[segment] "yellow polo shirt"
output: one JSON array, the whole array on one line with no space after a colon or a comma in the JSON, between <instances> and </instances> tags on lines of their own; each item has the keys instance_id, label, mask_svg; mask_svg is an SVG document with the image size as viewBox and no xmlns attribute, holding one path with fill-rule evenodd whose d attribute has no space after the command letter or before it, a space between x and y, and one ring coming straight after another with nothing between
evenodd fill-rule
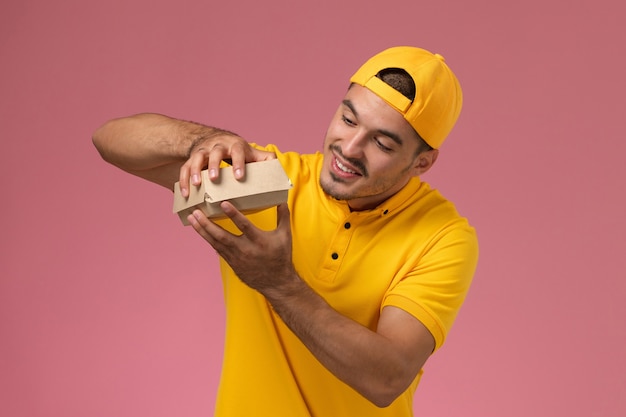
<instances>
[{"instance_id":1,"label":"yellow polo shirt","mask_svg":"<svg viewBox=\"0 0 626 417\"><path fill-rule=\"evenodd\" d=\"M329 198L319 187L319 176L323 159L321 154L307 155L281 153L271 145L267 149L276 152L294 186L289 195L293 241L293 261L298 274L339 312L375 331L382 307L392 305L407 311L423 323L434 336L437 348L441 347L469 288L478 258L478 246L475 231L448 200L415 177L405 188L373 210L351 212L345 202ZM215 416L226 417L267 417L412 416L412 399L422 372L409 387L390 407L378 408L326 370L284 324L261 295L241 282L226 263L221 261L227 317L224 360ZM269 230L276 227L276 208L248 216L257 226Z\"/></svg>"}]
</instances>

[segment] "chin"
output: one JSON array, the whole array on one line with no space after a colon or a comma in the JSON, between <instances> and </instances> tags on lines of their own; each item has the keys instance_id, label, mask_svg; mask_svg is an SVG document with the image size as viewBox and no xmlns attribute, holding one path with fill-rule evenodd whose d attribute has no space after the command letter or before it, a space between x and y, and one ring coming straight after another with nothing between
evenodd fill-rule
<instances>
[{"instance_id":1,"label":"chin","mask_svg":"<svg viewBox=\"0 0 626 417\"><path fill-rule=\"evenodd\" d=\"M343 193L337 190L339 183L332 178L332 175L328 174L325 178L323 174L320 178L319 184L325 194L337 200L344 200L349 199L349 195L343 191Z\"/></svg>"}]
</instances>

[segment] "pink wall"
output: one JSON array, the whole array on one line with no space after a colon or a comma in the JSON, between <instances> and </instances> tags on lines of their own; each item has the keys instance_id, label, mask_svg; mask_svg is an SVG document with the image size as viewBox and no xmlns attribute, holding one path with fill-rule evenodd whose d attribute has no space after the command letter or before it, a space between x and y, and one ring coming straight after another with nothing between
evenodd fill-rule
<instances>
[{"instance_id":1,"label":"pink wall","mask_svg":"<svg viewBox=\"0 0 626 417\"><path fill-rule=\"evenodd\" d=\"M570 416L626 416L626 338L625 185L624 141L625 79L623 8L619 0L576 1L532 0L521 2L448 0L424 2L315 1L305 5L293 1L245 2L114 0L103 2L38 0L0 5L0 180L3 192L0 223L0 415L16 417L211 416L220 366L223 320L221 291L214 252L171 213L171 194L102 163L90 142L91 132L107 119L150 110L222 126L258 142L274 142L286 149L308 152L317 149L351 72L369 55L393 44L416 44L444 54L461 79L466 97L464 112L438 162L426 179L450 197L478 228L483 253L473 289L446 346L433 357L415 400L417 415L483 417Z\"/></svg>"}]
</instances>

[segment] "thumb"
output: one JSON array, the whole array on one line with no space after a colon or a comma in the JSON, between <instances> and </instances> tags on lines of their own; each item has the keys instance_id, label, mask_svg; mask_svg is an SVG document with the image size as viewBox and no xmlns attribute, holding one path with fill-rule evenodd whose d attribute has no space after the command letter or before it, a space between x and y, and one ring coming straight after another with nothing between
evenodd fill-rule
<instances>
[{"instance_id":1,"label":"thumb","mask_svg":"<svg viewBox=\"0 0 626 417\"><path fill-rule=\"evenodd\" d=\"M254 148L252 149L253 155L253 160L258 161L264 161L276 159L278 158L274 152L265 151Z\"/></svg>"},{"instance_id":2,"label":"thumb","mask_svg":"<svg viewBox=\"0 0 626 417\"><path fill-rule=\"evenodd\" d=\"M290 213L289 208L287 203L283 203L279 205L278 204L277 211L278 216L277 219L277 228L281 228L281 226L286 227L290 227Z\"/></svg>"}]
</instances>

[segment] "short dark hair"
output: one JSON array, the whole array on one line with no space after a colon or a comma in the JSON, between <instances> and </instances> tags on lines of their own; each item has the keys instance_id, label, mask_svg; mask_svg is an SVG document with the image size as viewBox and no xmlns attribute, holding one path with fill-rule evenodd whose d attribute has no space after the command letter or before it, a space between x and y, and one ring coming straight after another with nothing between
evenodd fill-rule
<instances>
[{"instance_id":1,"label":"short dark hair","mask_svg":"<svg viewBox=\"0 0 626 417\"><path fill-rule=\"evenodd\" d=\"M388 68L380 71L376 76L390 86L412 101L415 99L416 91L416 86L414 81L410 75L403 69L399 68ZM417 133L420 141L420 146L418 146L418 154L422 152L428 151L433 149L421 136L418 131Z\"/></svg>"},{"instance_id":2,"label":"short dark hair","mask_svg":"<svg viewBox=\"0 0 626 417\"><path fill-rule=\"evenodd\" d=\"M415 99L416 89L415 83L412 78L404 69L398 68L388 68L380 71L376 76L395 89L412 101Z\"/></svg>"}]
</instances>

